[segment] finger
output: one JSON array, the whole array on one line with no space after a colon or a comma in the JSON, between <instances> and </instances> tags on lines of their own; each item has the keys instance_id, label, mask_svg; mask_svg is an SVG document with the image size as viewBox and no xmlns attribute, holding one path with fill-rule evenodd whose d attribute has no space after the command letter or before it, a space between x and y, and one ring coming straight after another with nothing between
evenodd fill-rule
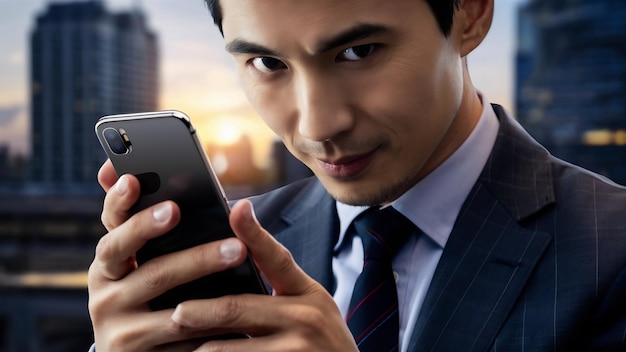
<instances>
[{"instance_id":1,"label":"finger","mask_svg":"<svg viewBox=\"0 0 626 352\"><path fill-rule=\"evenodd\" d=\"M197 339L188 340L180 342L174 342L159 346L153 350L155 352L169 352L192 351L196 351L208 338L195 338Z\"/></svg>"},{"instance_id":2,"label":"finger","mask_svg":"<svg viewBox=\"0 0 626 352\"><path fill-rule=\"evenodd\" d=\"M265 335L281 329L283 325L294 326L296 315L292 309L291 296L285 296L277 297L266 295L240 294L242 295L229 295L207 300L190 300L178 304L171 318L174 323L192 330L220 329L225 332L236 332L249 334L255 336ZM304 316L309 313L308 308L301 308L299 316ZM292 320L288 324L286 320Z\"/></svg>"},{"instance_id":3,"label":"finger","mask_svg":"<svg viewBox=\"0 0 626 352\"><path fill-rule=\"evenodd\" d=\"M118 178L117 174L114 169L110 159L107 159L100 168L98 172L97 178L99 183L106 193L112 185L116 182Z\"/></svg>"},{"instance_id":4,"label":"finger","mask_svg":"<svg viewBox=\"0 0 626 352\"><path fill-rule=\"evenodd\" d=\"M102 336L96 333L96 351L143 351L147 350L170 351L190 350L194 347L201 345L203 341L195 341L191 339L202 337L206 337L208 333L201 331L191 331L185 330L174 324L169 319L172 310L165 310L156 312L135 312L125 317L113 326L107 332L107 336ZM151 348L147 348L147 346L160 346L155 349Z\"/></svg>"},{"instance_id":5,"label":"finger","mask_svg":"<svg viewBox=\"0 0 626 352\"><path fill-rule=\"evenodd\" d=\"M229 340L214 340L205 343L193 352L211 352L218 351L241 352L256 351L254 352L287 351L299 351L306 350L299 347L299 342L294 339L284 339L279 336L273 335L261 337L235 339Z\"/></svg>"},{"instance_id":6,"label":"finger","mask_svg":"<svg viewBox=\"0 0 626 352\"><path fill-rule=\"evenodd\" d=\"M101 216L101 221L107 230L111 231L126 221L130 216L130 209L136 202L140 195L140 184L136 177L132 175L122 175L113 186L109 188L104 200L103 210Z\"/></svg>"},{"instance_id":7,"label":"finger","mask_svg":"<svg viewBox=\"0 0 626 352\"><path fill-rule=\"evenodd\" d=\"M126 284L132 287L120 300L121 305L135 306L139 303L143 304L175 287L213 273L220 272L238 265L245 260L247 253L242 242L235 238L228 238L223 240L216 241L161 256L153 259L140 266L125 278Z\"/></svg>"},{"instance_id":8,"label":"finger","mask_svg":"<svg viewBox=\"0 0 626 352\"><path fill-rule=\"evenodd\" d=\"M238 238L242 240L247 247L259 269L273 289L275 294L284 295L297 295L306 293L316 285L315 281L308 276L304 272L295 262L289 251L279 243L266 231L261 226L258 222L253 212L252 205L248 200L244 200L237 203L231 212L230 218L230 224Z\"/></svg>"},{"instance_id":9,"label":"finger","mask_svg":"<svg viewBox=\"0 0 626 352\"><path fill-rule=\"evenodd\" d=\"M90 271L96 280L100 279L117 280L129 273L129 261L142 246L149 240L164 234L175 226L180 218L180 210L174 202L166 201L146 209L134 215L128 220L101 238L96 248L96 255Z\"/></svg>"},{"instance_id":10,"label":"finger","mask_svg":"<svg viewBox=\"0 0 626 352\"><path fill-rule=\"evenodd\" d=\"M354 346L354 340L338 308L330 295L320 286L316 293L305 296L279 296L257 295L250 294L225 296L214 299L187 301L178 305L171 319L177 324L185 327L191 331L214 331L218 329L224 332L248 334L258 341L258 337L275 336L281 336L281 341L288 339L296 339L302 347L293 350L313 350L352 351ZM334 348L312 348L309 344L315 341L325 341L326 346L334 345ZM251 348L247 350L259 351L259 348ZM291 343L285 346L296 346ZM346 347L337 348L341 345Z\"/></svg>"}]
</instances>

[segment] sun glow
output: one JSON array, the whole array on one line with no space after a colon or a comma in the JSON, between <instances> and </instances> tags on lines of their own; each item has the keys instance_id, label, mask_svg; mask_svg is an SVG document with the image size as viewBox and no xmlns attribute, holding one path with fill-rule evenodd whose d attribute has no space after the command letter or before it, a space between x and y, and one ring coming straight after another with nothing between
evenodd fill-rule
<instances>
[{"instance_id":1,"label":"sun glow","mask_svg":"<svg viewBox=\"0 0 626 352\"><path fill-rule=\"evenodd\" d=\"M241 128L238 123L234 121L223 120L219 120L215 122L214 129L212 132L211 142L216 144L220 146L227 146L232 145L236 143L241 139L243 132Z\"/></svg>"},{"instance_id":2,"label":"sun glow","mask_svg":"<svg viewBox=\"0 0 626 352\"><path fill-rule=\"evenodd\" d=\"M199 112L194 115L199 117L191 120L198 132L198 135L204 147L208 149L230 147L242 141L246 137L252 145L253 159L257 166L265 168L272 162L269 160L275 136L269 128L255 115L251 114L250 115L233 113L216 115L203 114Z\"/></svg>"}]
</instances>

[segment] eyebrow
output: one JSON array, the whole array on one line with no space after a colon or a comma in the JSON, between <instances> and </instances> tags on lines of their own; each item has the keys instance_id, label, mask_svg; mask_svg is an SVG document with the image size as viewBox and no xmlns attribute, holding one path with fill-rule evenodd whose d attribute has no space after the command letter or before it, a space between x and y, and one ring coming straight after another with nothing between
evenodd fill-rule
<instances>
[{"instance_id":1,"label":"eyebrow","mask_svg":"<svg viewBox=\"0 0 626 352\"><path fill-rule=\"evenodd\" d=\"M389 32L389 28L381 25L371 24L359 24L327 39L321 41L314 50L314 54L320 54L341 46L346 45L354 41L360 40L375 35ZM280 52L268 48L263 46L240 39L236 39L226 44L226 50L232 54L251 54L265 56L282 56Z\"/></svg>"},{"instance_id":2,"label":"eyebrow","mask_svg":"<svg viewBox=\"0 0 626 352\"><path fill-rule=\"evenodd\" d=\"M389 32L389 28L381 25L371 24L366 24L364 23L348 29L332 37L322 41L316 48L314 51L315 54L323 53L338 47L343 46L355 41L364 39L374 35Z\"/></svg>"},{"instance_id":3,"label":"eyebrow","mask_svg":"<svg viewBox=\"0 0 626 352\"><path fill-rule=\"evenodd\" d=\"M281 56L279 52L272 50L261 45L256 44L240 39L236 39L226 44L226 49L229 53L234 54L252 54L264 56Z\"/></svg>"}]
</instances>

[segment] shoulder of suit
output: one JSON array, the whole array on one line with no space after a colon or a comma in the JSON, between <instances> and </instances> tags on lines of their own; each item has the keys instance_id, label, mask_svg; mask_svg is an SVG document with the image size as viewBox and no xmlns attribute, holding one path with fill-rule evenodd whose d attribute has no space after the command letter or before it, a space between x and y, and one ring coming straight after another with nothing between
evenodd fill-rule
<instances>
[{"instance_id":1,"label":"shoulder of suit","mask_svg":"<svg viewBox=\"0 0 626 352\"><path fill-rule=\"evenodd\" d=\"M311 176L260 195L253 196L249 198L254 206L256 216L262 224L266 222L266 219L272 219L291 207L296 206L301 206L322 195L327 196L327 192L315 176Z\"/></svg>"},{"instance_id":2,"label":"shoulder of suit","mask_svg":"<svg viewBox=\"0 0 626 352\"><path fill-rule=\"evenodd\" d=\"M616 183L606 177L589 170L556 158L552 169L555 174L557 182L555 186L558 196L557 201L566 204L573 201L586 202L590 204L596 203L617 203L626 204L626 187Z\"/></svg>"}]
</instances>

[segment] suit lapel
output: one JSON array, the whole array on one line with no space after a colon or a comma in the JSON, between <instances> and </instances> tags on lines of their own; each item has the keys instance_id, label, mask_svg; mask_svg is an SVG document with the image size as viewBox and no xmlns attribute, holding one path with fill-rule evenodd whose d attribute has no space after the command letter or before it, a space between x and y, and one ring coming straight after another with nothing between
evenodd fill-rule
<instances>
[{"instance_id":1,"label":"suit lapel","mask_svg":"<svg viewBox=\"0 0 626 352\"><path fill-rule=\"evenodd\" d=\"M524 228L519 223L555 201L547 152L533 142L509 116L499 106L493 106L500 120L499 134L492 153L479 179L464 204L447 243L426 296L409 344L409 351L457 351L461 345L465 351L487 351L551 240L551 234Z\"/></svg>"},{"instance_id":2,"label":"suit lapel","mask_svg":"<svg viewBox=\"0 0 626 352\"><path fill-rule=\"evenodd\" d=\"M491 194L480 184L476 184L462 210L454 230L447 244L428 291L409 347L410 351L453 351L462 346L465 351L485 351L491 343L530 275L535 265L552 238L546 233L529 231L519 227L514 220Z\"/></svg>"},{"instance_id":3,"label":"suit lapel","mask_svg":"<svg viewBox=\"0 0 626 352\"><path fill-rule=\"evenodd\" d=\"M272 225L267 228L292 254L295 260L307 274L320 283L330 292L334 292L334 277L332 273L332 252L338 235L338 220L336 212L335 202L318 181L310 184L292 200L281 215L281 221Z\"/></svg>"}]
</instances>

